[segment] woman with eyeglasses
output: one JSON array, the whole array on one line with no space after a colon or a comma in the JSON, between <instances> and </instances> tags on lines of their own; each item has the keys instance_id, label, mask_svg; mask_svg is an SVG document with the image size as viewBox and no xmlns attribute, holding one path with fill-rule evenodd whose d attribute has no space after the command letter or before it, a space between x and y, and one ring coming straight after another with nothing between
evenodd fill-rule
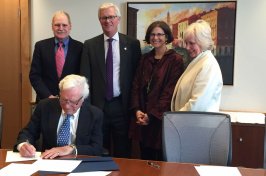
<instances>
[{"instance_id":1,"label":"woman with eyeglasses","mask_svg":"<svg viewBox=\"0 0 266 176\"><path fill-rule=\"evenodd\" d=\"M145 40L147 44L151 44L153 48L149 53L143 54L140 60L133 83L131 95L131 102L130 111L132 112L132 116L130 126L129 137L140 141L141 158L147 160L163 160L162 155L162 120L163 112L170 111L170 105L175 85L184 70L184 64L181 56L172 49L167 49L167 44L171 43L174 39L168 25L162 21L156 21L149 26L146 33Z\"/></svg>"},{"instance_id":2,"label":"woman with eyeglasses","mask_svg":"<svg viewBox=\"0 0 266 176\"><path fill-rule=\"evenodd\" d=\"M184 34L184 40L186 44L186 48L190 54L193 59L188 66L186 70L180 78L176 85L171 104L171 111L207 111L218 112L219 108L223 83L221 71L218 63L211 51L213 49L214 45L211 34L211 29L210 24L202 20L199 20L189 25Z\"/></svg>"}]
</instances>

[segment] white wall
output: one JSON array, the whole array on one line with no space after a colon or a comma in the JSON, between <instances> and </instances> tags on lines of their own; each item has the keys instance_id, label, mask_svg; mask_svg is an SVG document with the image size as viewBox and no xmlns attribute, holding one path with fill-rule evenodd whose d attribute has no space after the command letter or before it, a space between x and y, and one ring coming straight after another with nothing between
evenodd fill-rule
<instances>
[{"instance_id":1,"label":"white wall","mask_svg":"<svg viewBox=\"0 0 266 176\"><path fill-rule=\"evenodd\" d=\"M234 82L234 86L223 86L221 105L220 109L231 110L260 111L266 112L266 68L266 55L265 57L266 45L265 43L266 39L266 21L264 17L266 16L266 0L238 0L237 3L236 32L235 55ZM98 20L98 16L97 12L99 5L107 1L99 0L95 1L87 0L32 0L32 50L34 47L35 42L53 36L51 28L51 20L54 12L58 10L64 10L70 14L72 23L71 37L82 42L87 39L91 38L102 33L102 30ZM113 2L120 8L122 17L119 28L119 31L126 34L126 0L114 0L110 2ZM162 2L162 0L146 0L142 2L154 1ZM176 2L181 0L167 0L170 1ZM33 92L33 99L35 99L35 95Z\"/></svg>"}]
</instances>

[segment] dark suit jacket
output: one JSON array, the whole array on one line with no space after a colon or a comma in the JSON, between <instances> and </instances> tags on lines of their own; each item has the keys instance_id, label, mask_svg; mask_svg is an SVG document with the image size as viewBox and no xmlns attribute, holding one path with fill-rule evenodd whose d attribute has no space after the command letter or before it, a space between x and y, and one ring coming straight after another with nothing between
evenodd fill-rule
<instances>
[{"instance_id":1,"label":"dark suit jacket","mask_svg":"<svg viewBox=\"0 0 266 176\"><path fill-rule=\"evenodd\" d=\"M31 144L35 144L35 141L39 139L41 132L43 139L42 145L42 150L49 149L57 146L57 131L58 123L62 110L58 99L52 98L48 98L39 102L27 126L22 129L18 136L17 141L14 147L14 151L17 151L17 145L24 142L28 139ZM97 108L91 105L84 101L81 107L79 117L77 129L76 134L76 145L78 154L85 155L89 155L102 156L102 130L103 112Z\"/></svg>"},{"instance_id":2,"label":"dark suit jacket","mask_svg":"<svg viewBox=\"0 0 266 176\"><path fill-rule=\"evenodd\" d=\"M85 41L82 55L80 73L85 76L89 80L90 88L90 95L91 95L90 99L92 104L101 109L103 109L105 100L106 71L105 62L104 37L103 33L101 35ZM119 33L120 57L120 84L123 107L126 114L128 110L131 89L132 85L132 81L135 73L138 62L141 56L140 45L139 41L129 36Z\"/></svg>"},{"instance_id":3,"label":"dark suit jacket","mask_svg":"<svg viewBox=\"0 0 266 176\"><path fill-rule=\"evenodd\" d=\"M33 87L37 94L36 101L37 102L42 99L47 98L51 95L59 95L59 90L58 85L60 81L58 78L57 74L55 56L55 37L51 38L40 41L35 44L35 48L31 65L31 69L29 75L32 87ZM69 41L68 50L65 62L62 73L61 79L70 74L79 74L80 62L81 57L82 53L83 45L81 42L74 40L70 37Z\"/></svg>"}]
</instances>

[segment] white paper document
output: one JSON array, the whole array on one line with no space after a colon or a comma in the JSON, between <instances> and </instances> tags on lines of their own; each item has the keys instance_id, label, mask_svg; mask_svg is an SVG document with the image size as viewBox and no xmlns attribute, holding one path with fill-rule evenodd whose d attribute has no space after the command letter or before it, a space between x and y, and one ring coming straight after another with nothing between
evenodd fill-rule
<instances>
[{"instance_id":1,"label":"white paper document","mask_svg":"<svg viewBox=\"0 0 266 176\"><path fill-rule=\"evenodd\" d=\"M73 173L68 174L67 176L106 176L112 172L109 171L95 171L91 172L87 172Z\"/></svg>"},{"instance_id":2,"label":"white paper document","mask_svg":"<svg viewBox=\"0 0 266 176\"><path fill-rule=\"evenodd\" d=\"M200 176L215 176L213 175L218 176L241 176L241 174L237 168L236 167L232 167L216 166L195 166L196 169Z\"/></svg>"},{"instance_id":3,"label":"white paper document","mask_svg":"<svg viewBox=\"0 0 266 176\"><path fill-rule=\"evenodd\" d=\"M7 151L6 160L6 162L13 162L22 161L35 160L40 159L41 152L36 152L34 157L22 157L19 152Z\"/></svg>"},{"instance_id":4,"label":"white paper document","mask_svg":"<svg viewBox=\"0 0 266 176\"><path fill-rule=\"evenodd\" d=\"M36 169L32 167L32 164L24 164L13 163L9 164L9 165L5 167L0 170L0 176L29 176L38 171Z\"/></svg>"},{"instance_id":5,"label":"white paper document","mask_svg":"<svg viewBox=\"0 0 266 176\"><path fill-rule=\"evenodd\" d=\"M35 168L40 171L46 171L63 172L71 172L83 161L79 160L57 160L43 159L41 160L42 159L38 160L32 164L34 168Z\"/></svg>"}]
</instances>

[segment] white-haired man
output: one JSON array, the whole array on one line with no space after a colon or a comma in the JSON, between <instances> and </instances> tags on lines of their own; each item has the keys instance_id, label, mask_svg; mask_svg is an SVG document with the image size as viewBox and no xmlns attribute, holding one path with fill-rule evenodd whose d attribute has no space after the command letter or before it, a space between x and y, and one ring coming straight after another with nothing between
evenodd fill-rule
<instances>
[{"instance_id":1,"label":"white-haired man","mask_svg":"<svg viewBox=\"0 0 266 176\"><path fill-rule=\"evenodd\" d=\"M34 156L36 150L33 145L42 133L43 140L42 145L42 150L46 152L41 154L41 158L52 159L58 156L62 156L74 153L85 155L93 155L98 156L102 154L102 127L103 115L102 111L83 100L88 97L89 91L88 84L86 78L82 76L72 74L67 76L59 82L60 96L59 98L48 98L39 102L27 126L19 133L16 145L14 147L14 151L19 151L22 156Z\"/></svg>"}]
</instances>

